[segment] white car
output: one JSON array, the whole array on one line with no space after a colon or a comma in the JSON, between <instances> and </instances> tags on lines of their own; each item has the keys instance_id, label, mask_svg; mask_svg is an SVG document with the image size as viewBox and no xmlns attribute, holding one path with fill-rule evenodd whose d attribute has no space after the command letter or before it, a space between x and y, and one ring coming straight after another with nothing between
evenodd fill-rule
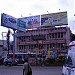
<instances>
[{"instance_id":1,"label":"white car","mask_svg":"<svg viewBox=\"0 0 75 75\"><path fill-rule=\"evenodd\" d=\"M10 58L5 58L4 60L4 64L5 66L10 65L10 66L13 65L17 65L17 60Z\"/></svg>"},{"instance_id":2,"label":"white car","mask_svg":"<svg viewBox=\"0 0 75 75\"><path fill-rule=\"evenodd\" d=\"M6 58L5 57L4 62L5 67L7 65L11 65L12 61L12 58Z\"/></svg>"}]
</instances>

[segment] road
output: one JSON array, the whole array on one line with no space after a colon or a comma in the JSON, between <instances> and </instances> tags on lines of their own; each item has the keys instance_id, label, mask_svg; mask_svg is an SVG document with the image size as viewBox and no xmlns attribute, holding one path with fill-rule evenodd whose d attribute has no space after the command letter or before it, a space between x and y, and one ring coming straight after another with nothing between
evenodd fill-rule
<instances>
[{"instance_id":1,"label":"road","mask_svg":"<svg viewBox=\"0 0 75 75\"><path fill-rule=\"evenodd\" d=\"M32 66L32 70L33 74L31 75L61 75L62 69L62 67L38 67L34 66L33 68ZM22 72L22 68L24 67L20 66L0 66L0 75L23 75Z\"/></svg>"}]
</instances>

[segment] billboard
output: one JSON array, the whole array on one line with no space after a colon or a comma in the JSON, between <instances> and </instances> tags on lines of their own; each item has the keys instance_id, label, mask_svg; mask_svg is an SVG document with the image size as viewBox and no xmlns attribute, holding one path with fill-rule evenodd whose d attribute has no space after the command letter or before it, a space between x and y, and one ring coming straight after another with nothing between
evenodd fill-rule
<instances>
[{"instance_id":1,"label":"billboard","mask_svg":"<svg viewBox=\"0 0 75 75\"><path fill-rule=\"evenodd\" d=\"M1 26L2 26L13 29L17 29L17 19L11 16L4 13L2 13L1 16Z\"/></svg>"},{"instance_id":2,"label":"billboard","mask_svg":"<svg viewBox=\"0 0 75 75\"><path fill-rule=\"evenodd\" d=\"M26 27L26 22L23 21L19 19L17 19L17 30L24 31L25 31Z\"/></svg>"},{"instance_id":3,"label":"billboard","mask_svg":"<svg viewBox=\"0 0 75 75\"><path fill-rule=\"evenodd\" d=\"M57 13L47 14L41 15L41 26L54 26L59 25L57 26L64 25L68 25L67 14L66 10L65 12L61 12Z\"/></svg>"},{"instance_id":4,"label":"billboard","mask_svg":"<svg viewBox=\"0 0 75 75\"><path fill-rule=\"evenodd\" d=\"M30 29L39 27L40 25L40 15L36 15L38 16L33 16L21 18L19 18L20 20L26 23L26 29Z\"/></svg>"}]
</instances>

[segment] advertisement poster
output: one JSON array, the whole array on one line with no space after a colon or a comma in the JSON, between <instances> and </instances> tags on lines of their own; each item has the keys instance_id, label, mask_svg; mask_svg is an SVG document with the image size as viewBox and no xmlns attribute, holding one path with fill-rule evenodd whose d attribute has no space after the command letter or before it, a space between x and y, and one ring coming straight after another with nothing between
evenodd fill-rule
<instances>
[{"instance_id":1,"label":"advertisement poster","mask_svg":"<svg viewBox=\"0 0 75 75\"><path fill-rule=\"evenodd\" d=\"M16 18L11 16L4 13L2 13L1 16L1 26L2 26L13 29L17 29L17 19Z\"/></svg>"},{"instance_id":2,"label":"advertisement poster","mask_svg":"<svg viewBox=\"0 0 75 75\"><path fill-rule=\"evenodd\" d=\"M40 15L36 16L33 16L21 18L19 18L20 20L26 23L26 29L30 29L39 27L40 25Z\"/></svg>"},{"instance_id":3,"label":"advertisement poster","mask_svg":"<svg viewBox=\"0 0 75 75\"><path fill-rule=\"evenodd\" d=\"M68 25L67 14L67 12L61 12L57 13L47 14L41 15L41 26L54 26L59 25L57 26L64 25Z\"/></svg>"},{"instance_id":4,"label":"advertisement poster","mask_svg":"<svg viewBox=\"0 0 75 75\"><path fill-rule=\"evenodd\" d=\"M26 27L26 22L23 21L19 19L17 19L17 30L24 31L25 31Z\"/></svg>"}]
</instances>

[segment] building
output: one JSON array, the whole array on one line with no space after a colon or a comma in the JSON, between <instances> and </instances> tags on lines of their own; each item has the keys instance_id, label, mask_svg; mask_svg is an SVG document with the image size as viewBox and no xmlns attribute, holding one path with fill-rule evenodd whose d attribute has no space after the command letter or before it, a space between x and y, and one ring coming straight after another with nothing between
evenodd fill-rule
<instances>
[{"instance_id":1,"label":"building","mask_svg":"<svg viewBox=\"0 0 75 75\"><path fill-rule=\"evenodd\" d=\"M17 45L16 43L17 47L17 50L20 52L36 52L36 53L38 52L43 53L41 52L47 53L49 49L51 51L57 52L58 56L62 56L62 55L65 50L66 46L68 46L69 42L70 44L71 38L71 32L70 28L66 26L67 27L52 27L46 26L48 27L40 27L36 29L30 30L28 30L24 32L21 31L17 31L16 36L17 37L16 41Z\"/></svg>"},{"instance_id":2,"label":"building","mask_svg":"<svg viewBox=\"0 0 75 75\"><path fill-rule=\"evenodd\" d=\"M0 40L0 56L4 57L7 53L8 55L8 51L7 40ZM12 52L13 50L13 45L11 41L10 43L10 47L9 52Z\"/></svg>"}]
</instances>

